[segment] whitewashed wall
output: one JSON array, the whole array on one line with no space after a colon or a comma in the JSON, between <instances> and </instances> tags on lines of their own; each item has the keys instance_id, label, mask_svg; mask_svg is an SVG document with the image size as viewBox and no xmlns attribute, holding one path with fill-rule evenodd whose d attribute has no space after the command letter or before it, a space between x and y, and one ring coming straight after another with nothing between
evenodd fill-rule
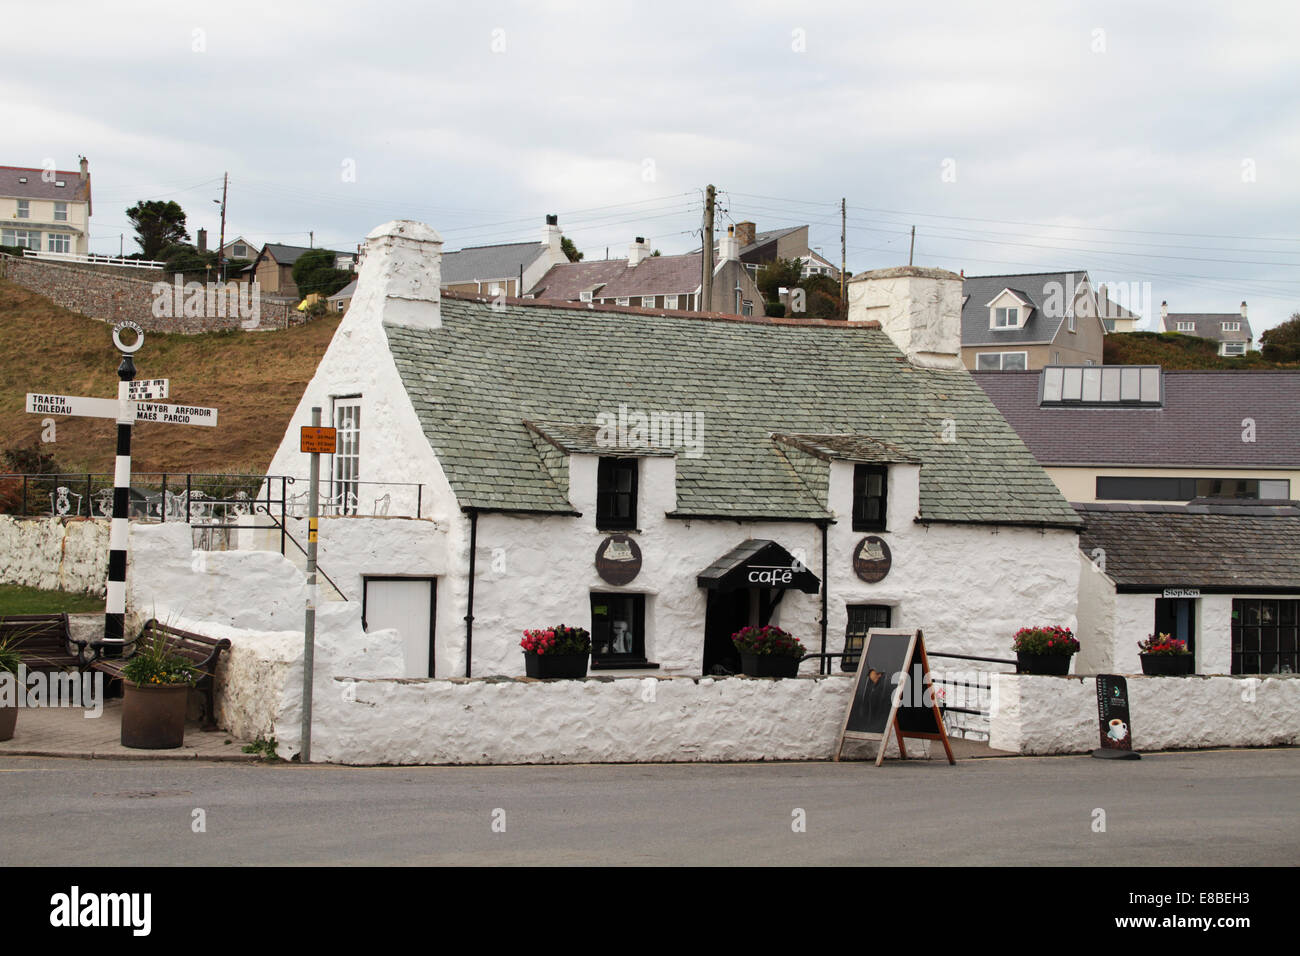
<instances>
[{"instance_id":1,"label":"whitewashed wall","mask_svg":"<svg viewBox=\"0 0 1300 956\"><path fill-rule=\"evenodd\" d=\"M20 518L0 514L0 583L20 585L48 590L83 592L103 596L106 590L109 522L90 519Z\"/></svg>"},{"instance_id":2,"label":"whitewashed wall","mask_svg":"<svg viewBox=\"0 0 1300 956\"><path fill-rule=\"evenodd\" d=\"M1184 678L1128 676L1132 741L1135 750L1289 745L1300 743L1300 676L1258 678L1221 676ZM1094 678L1004 675L993 676L997 706L990 720L990 744L993 748L1027 754L1086 753L1100 746Z\"/></svg>"},{"instance_id":3,"label":"whitewashed wall","mask_svg":"<svg viewBox=\"0 0 1300 956\"><path fill-rule=\"evenodd\" d=\"M1115 673L1116 627L1116 591L1114 582L1103 574L1089 557L1081 551L1079 555L1079 590L1078 629L1076 636L1080 642L1080 650L1073 665L1074 673Z\"/></svg>"},{"instance_id":4,"label":"whitewashed wall","mask_svg":"<svg viewBox=\"0 0 1300 956\"><path fill-rule=\"evenodd\" d=\"M829 759L833 755L852 684L846 676L789 680L624 678L605 680L535 682L523 680L345 680L313 709L320 717L313 734L313 759L349 764L478 764ZM874 756L875 743L852 743L844 749L847 758Z\"/></svg>"}]
</instances>

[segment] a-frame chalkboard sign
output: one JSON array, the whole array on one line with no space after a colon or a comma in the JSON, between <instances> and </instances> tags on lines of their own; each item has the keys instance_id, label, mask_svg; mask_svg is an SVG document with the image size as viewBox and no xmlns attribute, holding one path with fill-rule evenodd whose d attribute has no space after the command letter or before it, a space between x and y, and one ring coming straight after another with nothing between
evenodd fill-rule
<instances>
[{"instance_id":1,"label":"a-frame chalkboard sign","mask_svg":"<svg viewBox=\"0 0 1300 956\"><path fill-rule=\"evenodd\" d=\"M896 736L901 758L907 759L904 737L942 741L950 765L955 761L935 696L921 631L874 629L869 631L860 656L850 703L837 744L834 759L839 761L845 739L878 741L880 745L875 763L881 765L891 727Z\"/></svg>"}]
</instances>

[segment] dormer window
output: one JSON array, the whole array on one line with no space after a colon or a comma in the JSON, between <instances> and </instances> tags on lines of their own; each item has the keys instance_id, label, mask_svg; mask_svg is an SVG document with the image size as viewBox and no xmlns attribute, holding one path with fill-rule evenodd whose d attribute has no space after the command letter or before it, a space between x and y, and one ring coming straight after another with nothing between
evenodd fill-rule
<instances>
[{"instance_id":1,"label":"dormer window","mask_svg":"<svg viewBox=\"0 0 1300 956\"><path fill-rule=\"evenodd\" d=\"M1018 307L994 308L993 328L1018 328L1020 324Z\"/></svg>"},{"instance_id":2,"label":"dormer window","mask_svg":"<svg viewBox=\"0 0 1300 956\"><path fill-rule=\"evenodd\" d=\"M854 471L854 490L852 520L852 531L886 531L887 503L887 468L882 465L856 464Z\"/></svg>"},{"instance_id":3,"label":"dormer window","mask_svg":"<svg viewBox=\"0 0 1300 956\"><path fill-rule=\"evenodd\" d=\"M1195 332L1195 321L1179 321L1176 323L1178 332Z\"/></svg>"},{"instance_id":4,"label":"dormer window","mask_svg":"<svg viewBox=\"0 0 1300 956\"><path fill-rule=\"evenodd\" d=\"M1226 321L1222 323L1222 330L1225 332L1235 332L1240 331L1240 321Z\"/></svg>"},{"instance_id":5,"label":"dormer window","mask_svg":"<svg viewBox=\"0 0 1300 956\"><path fill-rule=\"evenodd\" d=\"M638 459L601 457L598 464L596 525L598 530L622 531L635 529L637 525L637 509Z\"/></svg>"}]
</instances>

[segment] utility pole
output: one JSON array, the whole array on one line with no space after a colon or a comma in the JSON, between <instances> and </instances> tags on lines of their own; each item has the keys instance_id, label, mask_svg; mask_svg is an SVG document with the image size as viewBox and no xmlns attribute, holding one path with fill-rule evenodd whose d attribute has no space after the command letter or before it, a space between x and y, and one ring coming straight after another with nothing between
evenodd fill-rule
<instances>
[{"instance_id":1,"label":"utility pole","mask_svg":"<svg viewBox=\"0 0 1300 956\"><path fill-rule=\"evenodd\" d=\"M314 248L314 231L309 231L309 248Z\"/></svg>"},{"instance_id":2,"label":"utility pole","mask_svg":"<svg viewBox=\"0 0 1300 956\"><path fill-rule=\"evenodd\" d=\"M843 302L845 293L846 249L846 200L842 197L841 204L841 265L840 290L839 294L841 302Z\"/></svg>"},{"instance_id":3,"label":"utility pole","mask_svg":"<svg viewBox=\"0 0 1300 956\"><path fill-rule=\"evenodd\" d=\"M713 252L714 215L716 192L715 185L709 184L706 190L702 244L702 277L700 311L710 311L712 300Z\"/></svg>"},{"instance_id":4,"label":"utility pole","mask_svg":"<svg viewBox=\"0 0 1300 956\"><path fill-rule=\"evenodd\" d=\"M228 178L228 171L223 176L223 192L221 202L221 221L218 254L218 264L219 280L224 284L226 277L225 271L224 242L224 234L226 219L226 209Z\"/></svg>"},{"instance_id":5,"label":"utility pole","mask_svg":"<svg viewBox=\"0 0 1300 956\"><path fill-rule=\"evenodd\" d=\"M915 227L914 224L911 228L911 238L909 248L909 261L908 265L912 267L913 261L913 256L915 236Z\"/></svg>"}]
</instances>

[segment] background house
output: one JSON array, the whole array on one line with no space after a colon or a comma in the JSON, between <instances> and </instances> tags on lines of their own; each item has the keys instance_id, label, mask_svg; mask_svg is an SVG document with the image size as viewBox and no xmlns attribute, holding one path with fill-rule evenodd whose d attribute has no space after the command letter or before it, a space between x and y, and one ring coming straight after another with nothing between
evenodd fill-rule
<instances>
[{"instance_id":1,"label":"background house","mask_svg":"<svg viewBox=\"0 0 1300 956\"><path fill-rule=\"evenodd\" d=\"M1038 369L1050 364L1099 365L1103 362L1103 342L1106 332L1087 271L963 277L962 359L968 369L986 371Z\"/></svg>"},{"instance_id":2,"label":"background house","mask_svg":"<svg viewBox=\"0 0 1300 956\"><path fill-rule=\"evenodd\" d=\"M739 259L739 242L734 237L724 236L721 241L712 281L711 301L702 302L702 258L699 252L670 256L653 256L649 244L640 236L630 245L628 259L604 260L561 264L553 267L528 291L528 297L542 300L589 303L598 306L625 306L671 310L716 312L738 315L762 315L763 299L751 273Z\"/></svg>"},{"instance_id":3,"label":"background house","mask_svg":"<svg viewBox=\"0 0 1300 956\"><path fill-rule=\"evenodd\" d=\"M445 253L442 260L441 287L446 291L495 296L520 297L534 287L551 268L569 261L562 248L562 235L556 215L547 215L540 243L514 243L472 247Z\"/></svg>"},{"instance_id":4,"label":"background house","mask_svg":"<svg viewBox=\"0 0 1300 956\"><path fill-rule=\"evenodd\" d=\"M88 161L82 156L79 171L50 171L40 168L0 166L0 245L38 250L44 253L88 255L89 219L93 211Z\"/></svg>"},{"instance_id":5,"label":"background house","mask_svg":"<svg viewBox=\"0 0 1300 956\"><path fill-rule=\"evenodd\" d=\"M301 297L292 275L292 267L304 253L312 251L310 247L301 247L267 243L261 250L254 261L246 270L259 285L263 296L288 300L298 301Z\"/></svg>"},{"instance_id":6,"label":"background house","mask_svg":"<svg viewBox=\"0 0 1300 956\"><path fill-rule=\"evenodd\" d=\"M1218 343L1220 356L1232 356L1243 355L1253 347L1253 334L1247 316L1247 303L1243 300L1238 313L1169 313L1167 302L1161 303L1161 317L1162 331L1182 333L1212 340Z\"/></svg>"}]
</instances>

